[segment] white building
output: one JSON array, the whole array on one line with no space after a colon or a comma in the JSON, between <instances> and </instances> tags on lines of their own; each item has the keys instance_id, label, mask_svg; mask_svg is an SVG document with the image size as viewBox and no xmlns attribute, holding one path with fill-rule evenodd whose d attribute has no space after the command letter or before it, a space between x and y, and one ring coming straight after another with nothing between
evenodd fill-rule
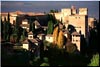
<instances>
[{"instance_id":1,"label":"white building","mask_svg":"<svg viewBox=\"0 0 100 67\"><path fill-rule=\"evenodd\" d=\"M37 36L40 40L44 40L45 38L45 34L38 34Z\"/></svg>"},{"instance_id":2,"label":"white building","mask_svg":"<svg viewBox=\"0 0 100 67\"><path fill-rule=\"evenodd\" d=\"M22 43L24 44L22 45L24 49L29 50L29 46L30 48L28 40L26 40Z\"/></svg>"},{"instance_id":3,"label":"white building","mask_svg":"<svg viewBox=\"0 0 100 67\"><path fill-rule=\"evenodd\" d=\"M81 49L80 50L81 46L81 35L77 32L73 32L72 35L72 43L76 44L78 50L80 51Z\"/></svg>"},{"instance_id":4,"label":"white building","mask_svg":"<svg viewBox=\"0 0 100 67\"><path fill-rule=\"evenodd\" d=\"M53 38L52 34L49 34L45 36L45 40L51 43L53 42Z\"/></svg>"},{"instance_id":5,"label":"white building","mask_svg":"<svg viewBox=\"0 0 100 67\"><path fill-rule=\"evenodd\" d=\"M29 31L29 27L28 20L26 19L24 20L23 20L21 25L20 25L24 30L25 28L28 33Z\"/></svg>"},{"instance_id":6,"label":"white building","mask_svg":"<svg viewBox=\"0 0 100 67\"><path fill-rule=\"evenodd\" d=\"M28 34L28 39L33 39L34 37L33 36L33 32L31 30Z\"/></svg>"}]
</instances>

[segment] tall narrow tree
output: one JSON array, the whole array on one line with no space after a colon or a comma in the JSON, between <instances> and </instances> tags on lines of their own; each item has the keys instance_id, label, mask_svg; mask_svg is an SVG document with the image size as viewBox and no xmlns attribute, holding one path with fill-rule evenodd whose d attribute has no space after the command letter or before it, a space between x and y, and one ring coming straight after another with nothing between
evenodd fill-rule
<instances>
[{"instance_id":1,"label":"tall narrow tree","mask_svg":"<svg viewBox=\"0 0 100 67\"><path fill-rule=\"evenodd\" d=\"M47 34L52 34L53 32L53 22L50 20L48 23L48 27Z\"/></svg>"},{"instance_id":2,"label":"tall narrow tree","mask_svg":"<svg viewBox=\"0 0 100 67\"><path fill-rule=\"evenodd\" d=\"M53 34L53 43L56 44L57 44L58 36L58 26L54 29Z\"/></svg>"},{"instance_id":3,"label":"tall narrow tree","mask_svg":"<svg viewBox=\"0 0 100 67\"><path fill-rule=\"evenodd\" d=\"M64 40L64 36L62 30L60 30L57 43L58 48L63 48Z\"/></svg>"},{"instance_id":4,"label":"tall narrow tree","mask_svg":"<svg viewBox=\"0 0 100 67\"><path fill-rule=\"evenodd\" d=\"M25 39L25 29L23 29L23 32L21 36L20 41L24 41Z\"/></svg>"},{"instance_id":5,"label":"tall narrow tree","mask_svg":"<svg viewBox=\"0 0 100 67\"><path fill-rule=\"evenodd\" d=\"M32 23L32 31L34 34L35 30L35 23Z\"/></svg>"}]
</instances>

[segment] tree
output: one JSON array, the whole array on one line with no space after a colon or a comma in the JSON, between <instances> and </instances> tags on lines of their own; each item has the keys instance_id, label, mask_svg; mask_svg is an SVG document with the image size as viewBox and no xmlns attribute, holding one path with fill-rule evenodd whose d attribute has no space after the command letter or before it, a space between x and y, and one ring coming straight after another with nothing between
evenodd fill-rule
<instances>
[{"instance_id":1,"label":"tree","mask_svg":"<svg viewBox=\"0 0 100 67\"><path fill-rule=\"evenodd\" d=\"M47 63L43 63L39 66L51 66Z\"/></svg>"},{"instance_id":2,"label":"tree","mask_svg":"<svg viewBox=\"0 0 100 67\"><path fill-rule=\"evenodd\" d=\"M17 42L19 42L22 32L23 29L19 26L20 17L17 17L16 19L16 23L14 29L13 30L13 34L16 34L17 36Z\"/></svg>"},{"instance_id":3,"label":"tree","mask_svg":"<svg viewBox=\"0 0 100 67\"><path fill-rule=\"evenodd\" d=\"M18 42L19 35L19 31L16 25L13 30L13 32L11 36L11 37L15 39L15 40L13 41Z\"/></svg>"},{"instance_id":4,"label":"tree","mask_svg":"<svg viewBox=\"0 0 100 67\"><path fill-rule=\"evenodd\" d=\"M9 12L8 15L8 21L7 21L5 16L4 20L4 24L3 29L4 29L3 32L3 39L9 41L11 33L11 25L9 16Z\"/></svg>"},{"instance_id":5,"label":"tree","mask_svg":"<svg viewBox=\"0 0 100 67\"><path fill-rule=\"evenodd\" d=\"M56 44L57 44L58 36L58 26L54 29L53 34L53 43Z\"/></svg>"},{"instance_id":6,"label":"tree","mask_svg":"<svg viewBox=\"0 0 100 67\"><path fill-rule=\"evenodd\" d=\"M8 11L8 21L10 24L10 15Z\"/></svg>"},{"instance_id":7,"label":"tree","mask_svg":"<svg viewBox=\"0 0 100 67\"><path fill-rule=\"evenodd\" d=\"M32 32L35 32L35 25L36 24L32 23Z\"/></svg>"},{"instance_id":8,"label":"tree","mask_svg":"<svg viewBox=\"0 0 100 67\"><path fill-rule=\"evenodd\" d=\"M87 66L99 66L99 54L98 53L94 55L93 56L91 60L91 63Z\"/></svg>"},{"instance_id":9,"label":"tree","mask_svg":"<svg viewBox=\"0 0 100 67\"><path fill-rule=\"evenodd\" d=\"M62 30L60 30L57 43L58 48L63 48L64 40L64 36Z\"/></svg>"},{"instance_id":10,"label":"tree","mask_svg":"<svg viewBox=\"0 0 100 67\"><path fill-rule=\"evenodd\" d=\"M48 27L47 34L52 34L53 32L53 22L51 21L48 22Z\"/></svg>"},{"instance_id":11,"label":"tree","mask_svg":"<svg viewBox=\"0 0 100 67\"><path fill-rule=\"evenodd\" d=\"M24 41L25 39L25 29L24 29L20 39L20 41Z\"/></svg>"},{"instance_id":12,"label":"tree","mask_svg":"<svg viewBox=\"0 0 100 67\"><path fill-rule=\"evenodd\" d=\"M59 11L57 9L54 9L50 10L50 13L57 13Z\"/></svg>"},{"instance_id":13,"label":"tree","mask_svg":"<svg viewBox=\"0 0 100 67\"><path fill-rule=\"evenodd\" d=\"M2 19L1 20L1 30L0 28L1 34L1 38L3 38L4 33L3 35L4 25Z\"/></svg>"},{"instance_id":14,"label":"tree","mask_svg":"<svg viewBox=\"0 0 100 67\"><path fill-rule=\"evenodd\" d=\"M18 38L17 34L12 34L10 37L10 42L15 43L17 42L17 38Z\"/></svg>"},{"instance_id":15,"label":"tree","mask_svg":"<svg viewBox=\"0 0 100 67\"><path fill-rule=\"evenodd\" d=\"M50 66L48 63L48 58L46 57L43 58L44 62L41 64L39 65L41 66Z\"/></svg>"},{"instance_id":16,"label":"tree","mask_svg":"<svg viewBox=\"0 0 100 67\"><path fill-rule=\"evenodd\" d=\"M77 48L76 44L74 44L70 42L66 44L66 51L69 53L74 53L77 49Z\"/></svg>"}]
</instances>

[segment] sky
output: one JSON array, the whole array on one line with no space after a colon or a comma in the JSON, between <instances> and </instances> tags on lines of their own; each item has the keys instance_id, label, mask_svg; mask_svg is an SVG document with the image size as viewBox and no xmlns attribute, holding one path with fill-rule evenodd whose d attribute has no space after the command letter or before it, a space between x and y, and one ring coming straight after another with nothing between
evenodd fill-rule
<instances>
[{"instance_id":1,"label":"sky","mask_svg":"<svg viewBox=\"0 0 100 67\"><path fill-rule=\"evenodd\" d=\"M99 1L1 1L1 12L10 12L17 11L32 12L48 12L52 9L56 9L60 11L61 11L62 8L71 8L72 5L74 5L78 11L78 8L84 7L88 8L88 15L94 17L98 19L99 17Z\"/></svg>"}]
</instances>

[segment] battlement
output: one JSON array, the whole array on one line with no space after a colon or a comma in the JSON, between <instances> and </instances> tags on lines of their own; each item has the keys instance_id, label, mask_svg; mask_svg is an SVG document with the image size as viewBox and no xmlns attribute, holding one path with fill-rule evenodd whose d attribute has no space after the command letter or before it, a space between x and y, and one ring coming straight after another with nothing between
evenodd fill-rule
<instances>
[{"instance_id":1,"label":"battlement","mask_svg":"<svg viewBox=\"0 0 100 67\"><path fill-rule=\"evenodd\" d=\"M61 11L65 17L66 15L68 15L66 16L71 15L71 9L69 8L65 8L61 9Z\"/></svg>"},{"instance_id":2,"label":"battlement","mask_svg":"<svg viewBox=\"0 0 100 67\"><path fill-rule=\"evenodd\" d=\"M79 15L88 15L88 9L86 8L79 8Z\"/></svg>"}]
</instances>

